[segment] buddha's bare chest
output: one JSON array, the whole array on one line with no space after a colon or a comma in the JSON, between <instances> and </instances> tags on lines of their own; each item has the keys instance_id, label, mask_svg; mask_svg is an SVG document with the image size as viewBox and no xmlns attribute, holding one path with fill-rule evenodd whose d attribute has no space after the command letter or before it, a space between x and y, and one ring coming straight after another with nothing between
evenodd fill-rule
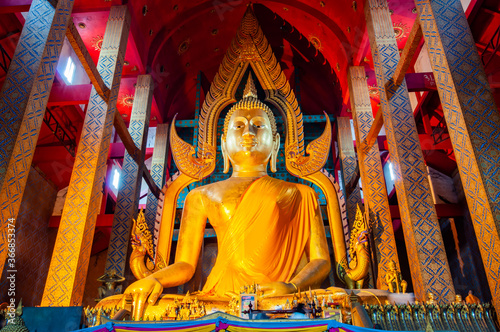
<instances>
[{"instance_id":1,"label":"buddha's bare chest","mask_svg":"<svg viewBox=\"0 0 500 332\"><path fill-rule=\"evenodd\" d=\"M218 183L218 185L211 188L206 193L206 197L208 202L207 211L208 217L212 225L215 226L221 222L227 221L232 217L236 210L243 195L253 181L226 181L224 182Z\"/></svg>"}]
</instances>

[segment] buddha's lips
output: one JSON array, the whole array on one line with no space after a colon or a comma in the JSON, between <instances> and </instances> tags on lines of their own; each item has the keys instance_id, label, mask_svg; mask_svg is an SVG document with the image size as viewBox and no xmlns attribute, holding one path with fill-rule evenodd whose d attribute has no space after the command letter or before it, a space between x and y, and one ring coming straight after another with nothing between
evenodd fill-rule
<instances>
[{"instance_id":1,"label":"buddha's lips","mask_svg":"<svg viewBox=\"0 0 500 332\"><path fill-rule=\"evenodd\" d=\"M240 141L240 145L244 147L253 147L257 145L258 143L258 141L254 139L244 139Z\"/></svg>"}]
</instances>

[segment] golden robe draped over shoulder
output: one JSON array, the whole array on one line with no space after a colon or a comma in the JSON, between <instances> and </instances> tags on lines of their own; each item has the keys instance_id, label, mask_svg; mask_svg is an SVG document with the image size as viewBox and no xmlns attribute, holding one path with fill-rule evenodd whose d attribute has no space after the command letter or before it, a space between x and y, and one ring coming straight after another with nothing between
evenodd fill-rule
<instances>
[{"instance_id":1,"label":"golden robe draped over shoulder","mask_svg":"<svg viewBox=\"0 0 500 332\"><path fill-rule=\"evenodd\" d=\"M216 262L209 276L202 292L208 295L224 296L228 291L238 292L242 286L251 284L255 282L259 284L276 281L289 282L294 275L308 243L311 227L311 221L315 216L318 205L314 190L309 187L264 176L254 181L242 196L234 214L227 222L215 221L210 221L215 230L218 240L218 254Z\"/></svg>"}]
</instances>

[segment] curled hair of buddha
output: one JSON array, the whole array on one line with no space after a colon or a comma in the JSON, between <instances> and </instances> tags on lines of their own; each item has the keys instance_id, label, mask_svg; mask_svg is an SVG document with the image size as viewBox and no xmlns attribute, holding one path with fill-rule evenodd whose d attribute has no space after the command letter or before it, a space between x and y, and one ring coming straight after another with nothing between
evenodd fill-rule
<instances>
[{"instance_id":1,"label":"curled hair of buddha","mask_svg":"<svg viewBox=\"0 0 500 332\"><path fill-rule=\"evenodd\" d=\"M276 136L277 130L275 118L273 113L269 107L257 98L257 91L253 82L252 75L249 73L248 79L243 93L243 97L240 101L233 105L226 115L224 125L224 137L226 137L229 123L232 115L238 109L260 109L264 110L267 115L269 119L272 131L273 139L274 141Z\"/></svg>"}]
</instances>

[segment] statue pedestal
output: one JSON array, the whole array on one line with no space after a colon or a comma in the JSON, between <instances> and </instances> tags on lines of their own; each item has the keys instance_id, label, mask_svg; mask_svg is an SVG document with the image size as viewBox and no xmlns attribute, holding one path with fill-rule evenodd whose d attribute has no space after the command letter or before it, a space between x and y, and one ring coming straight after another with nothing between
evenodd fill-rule
<instances>
[{"instance_id":1,"label":"statue pedestal","mask_svg":"<svg viewBox=\"0 0 500 332\"><path fill-rule=\"evenodd\" d=\"M146 304L144 313L143 320L173 320L180 319L184 320L195 319L218 311L227 313L236 316L240 315L240 309L239 298L235 298L237 301L224 297L202 296L202 294L193 293L189 295L166 294L162 295L155 305ZM285 309L288 303L293 308L295 300L302 303L316 301L318 306L325 304L328 306L334 304L344 308L350 308L349 296L352 293L358 297L361 304L383 304L388 300L391 293L387 291L374 289L358 290L346 290L342 288L331 287L326 290L320 289L304 292L296 294L263 298L259 297L257 300L257 308L260 310L268 310ZM107 309L119 308L122 295L115 295L101 300L96 306L96 308Z\"/></svg>"}]
</instances>

